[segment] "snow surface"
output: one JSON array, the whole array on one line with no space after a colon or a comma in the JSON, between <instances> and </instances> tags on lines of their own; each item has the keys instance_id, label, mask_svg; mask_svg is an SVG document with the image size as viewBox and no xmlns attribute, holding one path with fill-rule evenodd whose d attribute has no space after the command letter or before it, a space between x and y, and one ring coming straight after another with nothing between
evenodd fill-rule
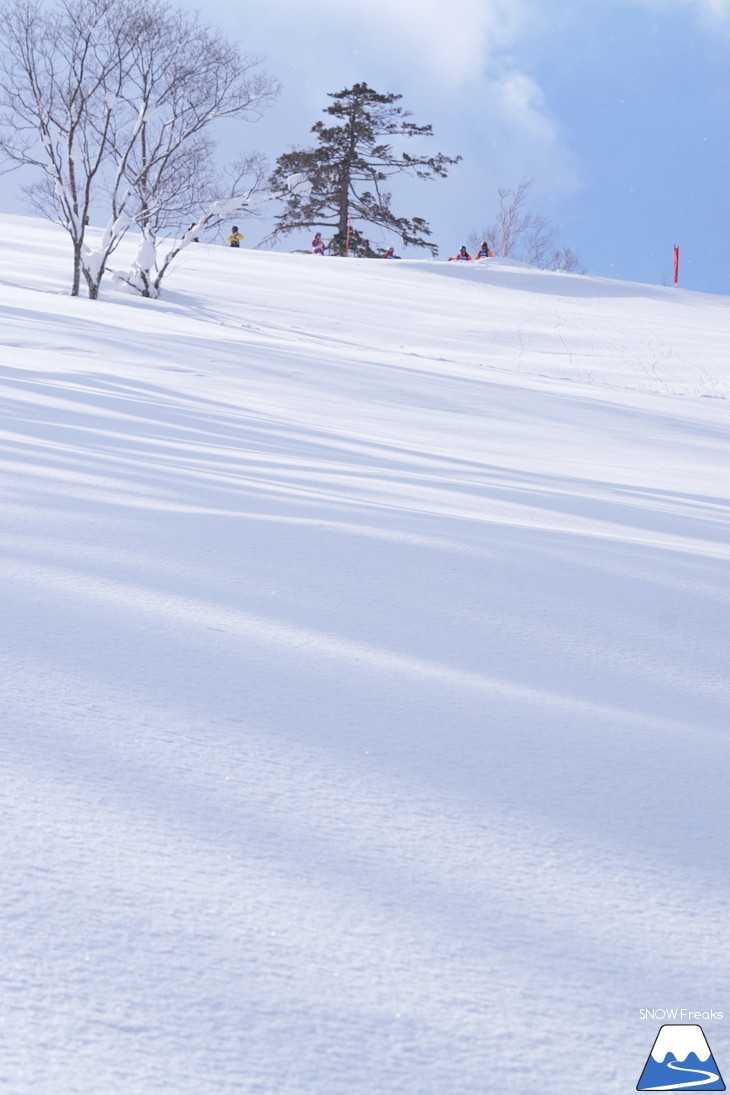
<instances>
[{"instance_id":1,"label":"snow surface","mask_svg":"<svg viewBox=\"0 0 730 1095\"><path fill-rule=\"evenodd\" d=\"M728 423L730 300L675 290L531 270L503 259L481 263L349 261L196 245L183 253L158 302L103 288L100 302L69 298L70 254L64 233L38 220L1 216L2 364L2 926L0 1086L17 1095L441 1095L633 1091L659 1025L638 1019L641 1007L728 1008ZM730 1059L728 1020L704 1024L719 1064ZM139 241L128 241L113 261L128 264Z\"/></svg>"}]
</instances>

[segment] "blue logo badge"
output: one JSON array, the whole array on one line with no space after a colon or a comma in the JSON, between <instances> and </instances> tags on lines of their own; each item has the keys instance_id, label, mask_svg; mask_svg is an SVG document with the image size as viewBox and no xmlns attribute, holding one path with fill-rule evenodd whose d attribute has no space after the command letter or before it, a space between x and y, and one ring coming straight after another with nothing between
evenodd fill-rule
<instances>
[{"instance_id":1,"label":"blue logo badge","mask_svg":"<svg viewBox=\"0 0 730 1095\"><path fill-rule=\"evenodd\" d=\"M702 1028L697 1025L666 1024L661 1027L648 1058L637 1087L636 1091L726 1091L725 1086Z\"/></svg>"}]
</instances>

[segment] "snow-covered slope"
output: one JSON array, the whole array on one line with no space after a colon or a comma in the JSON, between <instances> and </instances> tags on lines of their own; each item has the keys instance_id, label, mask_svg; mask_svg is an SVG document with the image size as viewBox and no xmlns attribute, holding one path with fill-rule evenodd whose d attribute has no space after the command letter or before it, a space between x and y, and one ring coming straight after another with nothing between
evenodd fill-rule
<instances>
[{"instance_id":1,"label":"snow-covered slope","mask_svg":"<svg viewBox=\"0 0 730 1095\"><path fill-rule=\"evenodd\" d=\"M148 302L107 289L99 303L67 297L68 248L61 232L31 219L0 217L2 571L2 1006L0 1078L15 1095L428 1095L520 1092L621 1094L634 1089L657 1030L640 1008L723 1008L730 954L727 863L728 408L730 300L541 271L498 260L483 264L352 261L199 247L184 254L162 301ZM727 1021L704 1024L719 1066L730 1056Z\"/></svg>"}]
</instances>

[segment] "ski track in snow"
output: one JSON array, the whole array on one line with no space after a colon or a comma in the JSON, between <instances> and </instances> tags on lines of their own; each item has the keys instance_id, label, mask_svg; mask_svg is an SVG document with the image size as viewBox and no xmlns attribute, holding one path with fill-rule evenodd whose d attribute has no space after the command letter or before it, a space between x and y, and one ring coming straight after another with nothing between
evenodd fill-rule
<instances>
[{"instance_id":1,"label":"ski track in snow","mask_svg":"<svg viewBox=\"0 0 730 1095\"><path fill-rule=\"evenodd\" d=\"M656 1030L637 1016L647 1006L722 1007L730 952L727 866L728 678L728 432L730 300L679 291L531 270L503 259L464 268L433 261L352 262L201 246L184 252L158 303L106 290L99 302L67 298L68 251L62 232L32 219L0 217L2 527L2 930L0 1083L15 1095L382 1095L473 1095L501 1091L618 1095L634 1089ZM705 1026L720 1069L730 1047L722 1022Z\"/></svg>"}]
</instances>

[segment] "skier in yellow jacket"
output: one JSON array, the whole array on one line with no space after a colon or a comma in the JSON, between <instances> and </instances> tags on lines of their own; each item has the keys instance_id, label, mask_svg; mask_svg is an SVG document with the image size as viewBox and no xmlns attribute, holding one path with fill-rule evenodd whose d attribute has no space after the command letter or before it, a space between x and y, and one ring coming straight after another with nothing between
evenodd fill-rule
<instances>
[{"instance_id":1,"label":"skier in yellow jacket","mask_svg":"<svg viewBox=\"0 0 730 1095\"><path fill-rule=\"evenodd\" d=\"M232 226L232 234L227 239L227 243L232 247L237 248L240 246L240 242L244 240L244 235L240 233L237 226Z\"/></svg>"}]
</instances>

